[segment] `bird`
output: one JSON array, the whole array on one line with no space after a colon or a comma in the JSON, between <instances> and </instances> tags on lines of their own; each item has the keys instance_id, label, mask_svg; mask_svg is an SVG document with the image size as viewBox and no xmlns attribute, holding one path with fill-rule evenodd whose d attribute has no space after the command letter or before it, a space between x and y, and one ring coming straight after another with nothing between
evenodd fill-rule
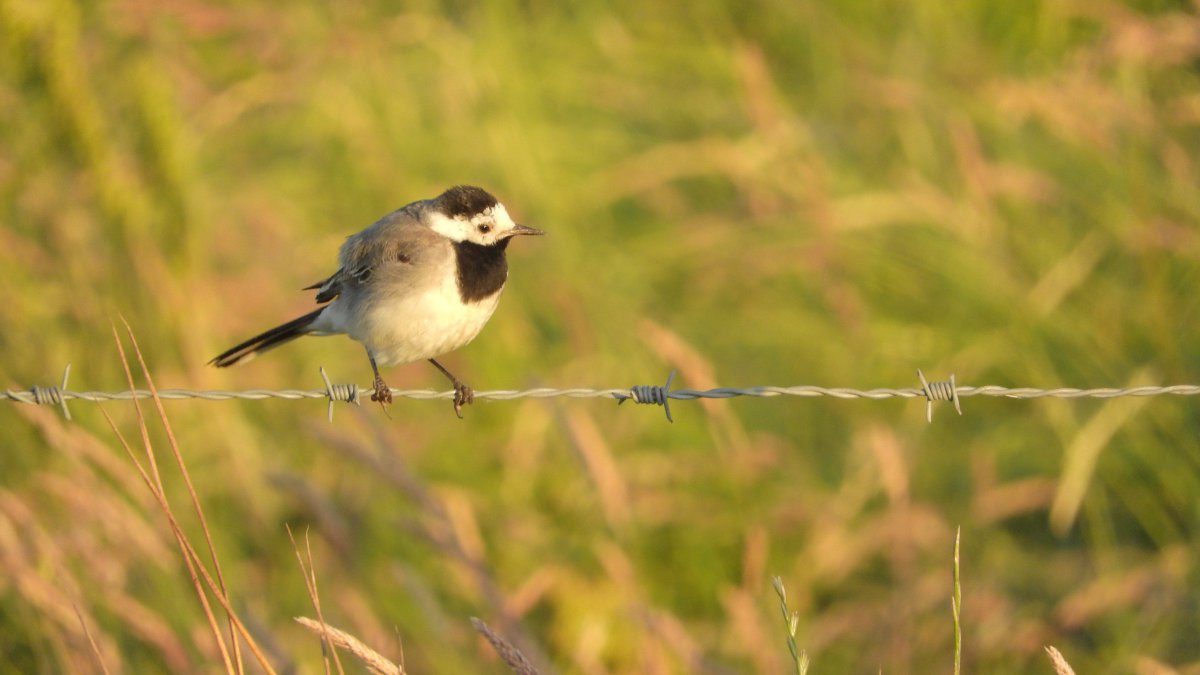
<instances>
[{"instance_id":1,"label":"bird","mask_svg":"<svg viewBox=\"0 0 1200 675\"><path fill-rule=\"evenodd\" d=\"M516 223L498 199L480 187L458 184L432 199L415 201L389 213L365 229L348 237L339 250L337 272L302 290L315 290L319 308L244 341L213 358L209 364L223 368L248 361L262 353L306 335L323 336L345 334L365 347L374 375L372 399L385 407L392 402L391 390L380 374L380 368L427 360L452 381L454 413L461 419L463 406L474 401L474 391L437 361L437 357L467 345L478 335L495 310L508 276L506 249L514 236L545 235L543 230Z\"/></svg>"}]
</instances>

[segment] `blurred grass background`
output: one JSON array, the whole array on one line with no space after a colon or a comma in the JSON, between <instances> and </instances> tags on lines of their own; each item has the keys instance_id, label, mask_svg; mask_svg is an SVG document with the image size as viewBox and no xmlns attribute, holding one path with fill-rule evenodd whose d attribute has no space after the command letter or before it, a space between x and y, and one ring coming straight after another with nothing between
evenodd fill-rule
<instances>
[{"instance_id":1,"label":"blurred grass background","mask_svg":"<svg viewBox=\"0 0 1200 675\"><path fill-rule=\"evenodd\" d=\"M312 307L302 287L332 272L341 240L390 210L458 183L482 184L548 237L514 245L507 297L481 338L446 362L477 389L651 384L678 370L677 387L758 385L914 386L916 368L966 384L1087 387L1200 381L1200 19L1195 2L1101 1L554 3L541 2L287 3L0 0L0 374L9 388L54 383L69 362L74 390L124 387L110 323L129 320L160 388L318 388L321 364L339 381L370 381L362 349L344 338L308 339L229 372L204 365L220 349ZM777 399L675 404L673 426L657 410L572 399L475 404L460 423L445 403L402 401L390 413L341 406L330 426L322 402L167 403L241 614L284 666L320 672L320 644L290 617L312 612L284 525L311 532L325 618L420 673L504 672L467 620L479 615L552 673L784 672L790 662L769 577L782 576L815 672L949 673L953 640L949 601L954 527L962 525L964 666L966 672L1050 672L1042 645L1055 644L1080 673L1200 673L1200 414L1194 397L1094 401L967 400L961 419L944 404L927 426L922 402ZM77 610L111 669L209 673L218 661L166 525L95 405L74 403L69 424L52 408L0 405L0 671L98 673ZM444 387L437 371L422 363L391 371L394 387ZM137 435L131 406L105 404L124 431Z\"/></svg>"}]
</instances>

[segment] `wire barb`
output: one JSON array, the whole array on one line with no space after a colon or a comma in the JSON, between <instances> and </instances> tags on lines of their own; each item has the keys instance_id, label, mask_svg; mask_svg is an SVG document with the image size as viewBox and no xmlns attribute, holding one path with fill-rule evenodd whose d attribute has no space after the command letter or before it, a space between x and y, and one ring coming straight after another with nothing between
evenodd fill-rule
<instances>
[{"instance_id":1,"label":"wire barb","mask_svg":"<svg viewBox=\"0 0 1200 675\"><path fill-rule=\"evenodd\" d=\"M356 405L360 405L359 393L360 393L358 385L354 384L332 384L324 368L320 366L320 374L325 384L325 394L328 399L328 406L327 410L329 423L333 422L334 402L347 402Z\"/></svg>"},{"instance_id":2,"label":"wire barb","mask_svg":"<svg viewBox=\"0 0 1200 675\"><path fill-rule=\"evenodd\" d=\"M918 373L922 386L921 392L927 400L927 422L932 423L933 401L952 401L960 417L962 412L958 389L956 385L954 374L951 374L948 381L936 381L932 383L928 382L922 371L918 368Z\"/></svg>"},{"instance_id":3,"label":"wire barb","mask_svg":"<svg viewBox=\"0 0 1200 675\"><path fill-rule=\"evenodd\" d=\"M669 405L669 400L671 396L670 388L676 373L675 371L671 371L664 385L636 385L630 388L629 394L617 393L612 394L618 401L618 405L627 400L632 400L638 404L652 404L664 407L667 420L673 424L673 420Z\"/></svg>"},{"instance_id":4,"label":"wire barb","mask_svg":"<svg viewBox=\"0 0 1200 675\"><path fill-rule=\"evenodd\" d=\"M65 419L71 422L72 418L63 393L67 388L71 364L67 364L64 370L62 381L60 386L41 387L35 385L30 388L30 394L32 398L32 402L38 405L60 405Z\"/></svg>"}]
</instances>

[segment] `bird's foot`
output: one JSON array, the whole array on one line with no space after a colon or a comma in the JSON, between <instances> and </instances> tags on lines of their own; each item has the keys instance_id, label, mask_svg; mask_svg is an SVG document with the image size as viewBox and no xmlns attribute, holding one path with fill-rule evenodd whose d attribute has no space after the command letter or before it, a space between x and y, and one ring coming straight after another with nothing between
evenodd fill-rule
<instances>
[{"instance_id":1,"label":"bird's foot","mask_svg":"<svg viewBox=\"0 0 1200 675\"><path fill-rule=\"evenodd\" d=\"M455 414L459 419L463 418L461 411L463 406L468 404L472 404L474 400L474 393L471 387L460 381L453 380L454 394L453 402Z\"/></svg>"},{"instance_id":2,"label":"bird's foot","mask_svg":"<svg viewBox=\"0 0 1200 675\"><path fill-rule=\"evenodd\" d=\"M391 389L378 374L374 381L374 390L371 396L371 400L378 402L383 406L391 404L393 400Z\"/></svg>"}]
</instances>

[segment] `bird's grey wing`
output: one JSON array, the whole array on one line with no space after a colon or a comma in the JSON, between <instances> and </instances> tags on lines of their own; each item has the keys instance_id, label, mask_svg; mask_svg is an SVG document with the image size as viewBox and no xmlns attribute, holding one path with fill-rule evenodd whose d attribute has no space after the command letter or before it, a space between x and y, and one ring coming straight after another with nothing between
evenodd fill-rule
<instances>
[{"instance_id":1,"label":"bird's grey wing","mask_svg":"<svg viewBox=\"0 0 1200 675\"><path fill-rule=\"evenodd\" d=\"M322 288L318 300L325 294L331 299L344 290L369 286L383 275L392 278L405 274L419 263L421 259L427 258L441 240L440 236L421 224L407 208L388 215L367 229L348 238L342 247L339 256L341 268Z\"/></svg>"},{"instance_id":2,"label":"bird's grey wing","mask_svg":"<svg viewBox=\"0 0 1200 675\"><path fill-rule=\"evenodd\" d=\"M424 239L428 230L419 223L418 216L409 205L385 216L368 228L347 238L339 252L340 268L331 276L305 288L304 290L317 290L316 303L331 302L345 290L367 285L382 266L393 267L411 262L416 241Z\"/></svg>"}]
</instances>

